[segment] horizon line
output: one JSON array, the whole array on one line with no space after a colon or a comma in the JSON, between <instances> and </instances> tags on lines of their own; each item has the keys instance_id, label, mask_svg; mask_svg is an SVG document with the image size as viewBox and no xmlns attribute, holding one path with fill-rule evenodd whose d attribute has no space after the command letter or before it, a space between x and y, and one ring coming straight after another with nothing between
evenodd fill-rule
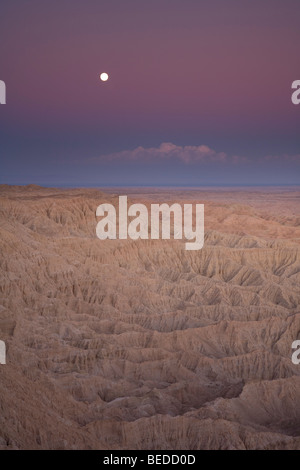
<instances>
[{"instance_id":1,"label":"horizon line","mask_svg":"<svg viewBox=\"0 0 300 470\"><path fill-rule=\"evenodd\" d=\"M54 184L21 183L17 184L5 183L0 183L0 186L5 186L12 187L16 186L23 187L33 187L33 186L50 189L94 189L109 188L113 189L117 188L140 189L162 188L185 189L218 188L256 188L260 187L264 188L284 188L284 187L288 188L299 187L300 183L288 184L228 184L212 184L188 185L166 184L149 185L145 184L135 185L131 184L125 185L124 184L120 185L111 184L103 185L78 185L75 183L74 185L70 184Z\"/></svg>"}]
</instances>

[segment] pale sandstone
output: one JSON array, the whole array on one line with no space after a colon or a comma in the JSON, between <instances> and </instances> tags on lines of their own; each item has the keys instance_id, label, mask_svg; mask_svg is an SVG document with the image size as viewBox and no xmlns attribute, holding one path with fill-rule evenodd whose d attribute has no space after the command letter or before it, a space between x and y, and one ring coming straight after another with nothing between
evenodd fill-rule
<instances>
[{"instance_id":1,"label":"pale sandstone","mask_svg":"<svg viewBox=\"0 0 300 470\"><path fill-rule=\"evenodd\" d=\"M13 187L1 185L0 192L0 337L7 344L7 365L0 365L0 449L293 449L300 448L300 367L291 362L291 344L300 335L300 192L295 189L241 190L117 190L101 191L90 189L59 190L36 187ZM131 202L144 202L148 207L151 202L197 202L205 204L205 244L201 251L187 252L182 241L100 241L96 236L96 207L103 202L117 203L119 194L128 194Z\"/></svg>"}]
</instances>

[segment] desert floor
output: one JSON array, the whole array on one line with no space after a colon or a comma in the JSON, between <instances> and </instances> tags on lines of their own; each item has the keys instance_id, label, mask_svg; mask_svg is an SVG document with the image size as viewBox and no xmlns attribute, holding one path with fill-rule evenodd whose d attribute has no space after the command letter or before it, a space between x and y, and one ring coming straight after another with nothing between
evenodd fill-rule
<instances>
[{"instance_id":1,"label":"desert floor","mask_svg":"<svg viewBox=\"0 0 300 470\"><path fill-rule=\"evenodd\" d=\"M0 365L0 449L300 449L300 366L292 363L292 342L300 337L300 188L170 189L48 189L35 186L20 187L1 185L0 190L0 337L7 345L7 363ZM127 194L131 202L192 202L205 203L205 242L202 251L186 251L182 240L99 240L96 236L96 207L103 202L118 203L118 194Z\"/></svg>"}]
</instances>

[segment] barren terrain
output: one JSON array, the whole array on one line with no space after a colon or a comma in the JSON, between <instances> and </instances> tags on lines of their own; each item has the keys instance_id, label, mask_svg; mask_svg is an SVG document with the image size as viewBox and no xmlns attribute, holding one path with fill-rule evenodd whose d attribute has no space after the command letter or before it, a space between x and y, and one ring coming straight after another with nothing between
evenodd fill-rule
<instances>
[{"instance_id":1,"label":"barren terrain","mask_svg":"<svg viewBox=\"0 0 300 470\"><path fill-rule=\"evenodd\" d=\"M7 344L7 365L0 365L0 449L300 449L300 365L293 365L291 343L300 337L300 191L296 188L174 190L145 190L49 189L33 186L21 187L1 185L0 190L0 338ZM201 251L185 251L183 241L99 240L96 236L96 207L103 202L117 203L118 194L127 194L131 202L196 202L205 204L205 244Z\"/></svg>"}]
</instances>

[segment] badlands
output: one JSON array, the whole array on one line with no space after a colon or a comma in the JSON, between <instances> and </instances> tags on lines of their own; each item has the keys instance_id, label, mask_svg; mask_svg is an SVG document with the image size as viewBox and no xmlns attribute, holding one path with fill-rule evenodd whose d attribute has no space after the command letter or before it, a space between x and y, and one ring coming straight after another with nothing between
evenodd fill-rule
<instances>
[{"instance_id":1,"label":"badlands","mask_svg":"<svg viewBox=\"0 0 300 470\"><path fill-rule=\"evenodd\" d=\"M0 449L171 449L300 449L300 365L293 364L291 345L300 335L300 188L196 189L52 189L31 185L22 187L1 185L0 192L0 338L6 345L6 364L0 364ZM119 196L126 194L130 203L199 203L205 206L205 246L199 251L185 251L183 240L99 240L96 235L96 207L102 203L116 204Z\"/></svg>"}]
</instances>

